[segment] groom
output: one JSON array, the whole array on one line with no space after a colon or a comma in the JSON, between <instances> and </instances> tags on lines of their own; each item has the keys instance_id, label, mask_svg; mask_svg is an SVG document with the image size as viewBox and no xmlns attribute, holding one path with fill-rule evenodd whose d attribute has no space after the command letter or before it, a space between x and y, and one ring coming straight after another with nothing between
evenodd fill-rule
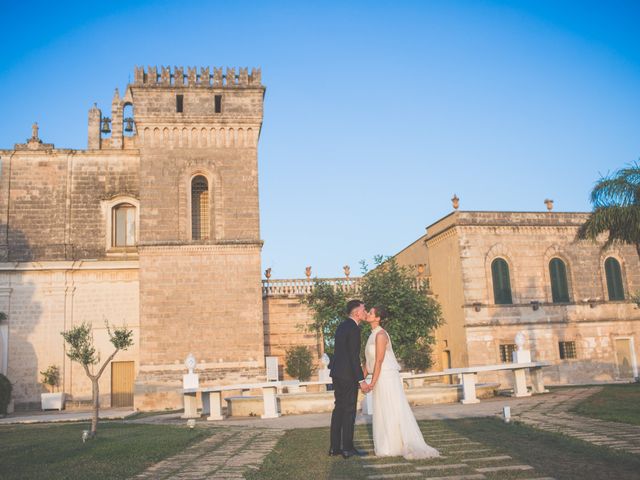
<instances>
[{"instance_id":1,"label":"groom","mask_svg":"<svg viewBox=\"0 0 640 480\"><path fill-rule=\"evenodd\" d=\"M360 347L361 343L360 324L365 318L366 312L364 304L361 300L350 300L347 305L347 313L349 318L343 321L338 327L335 334L334 353L330 374L332 378L335 398L335 405L331 420L331 442L329 455L341 455L346 459L355 455L362 456L367 454L355 449L353 443L354 428L358 391L359 387L365 394L370 390L364 379L363 371L360 362Z\"/></svg>"}]
</instances>

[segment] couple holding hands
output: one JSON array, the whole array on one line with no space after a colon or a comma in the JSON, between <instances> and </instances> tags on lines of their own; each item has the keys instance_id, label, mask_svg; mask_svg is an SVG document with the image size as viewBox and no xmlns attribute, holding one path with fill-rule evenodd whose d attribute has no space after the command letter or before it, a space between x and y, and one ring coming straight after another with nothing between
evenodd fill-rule
<instances>
[{"instance_id":1,"label":"couple holding hands","mask_svg":"<svg viewBox=\"0 0 640 480\"><path fill-rule=\"evenodd\" d=\"M402 456L408 459L419 459L439 456L439 452L426 444L406 398L400 373L400 367L396 359L389 335L381 325L389 314L384 306L374 306L367 312L364 303L359 300L350 300L347 305L348 318L339 325L335 333L334 356L330 366L335 398L335 405L331 419L331 441L329 455L341 455L345 458L367 455L354 447L353 439L358 389L366 393L373 392L373 435L375 456ZM365 348L365 366L360 365L361 335L360 327L363 321L369 323L372 329ZM364 379L371 373L373 378L368 384Z\"/></svg>"}]
</instances>

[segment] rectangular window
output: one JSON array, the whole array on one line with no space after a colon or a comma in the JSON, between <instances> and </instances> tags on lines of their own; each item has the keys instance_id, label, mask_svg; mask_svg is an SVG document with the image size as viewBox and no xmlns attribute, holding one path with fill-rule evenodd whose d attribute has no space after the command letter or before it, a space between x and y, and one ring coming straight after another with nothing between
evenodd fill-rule
<instances>
[{"instance_id":1,"label":"rectangular window","mask_svg":"<svg viewBox=\"0 0 640 480\"><path fill-rule=\"evenodd\" d=\"M179 113L183 113L183 95L176 95L176 112Z\"/></svg>"},{"instance_id":2,"label":"rectangular window","mask_svg":"<svg viewBox=\"0 0 640 480\"><path fill-rule=\"evenodd\" d=\"M221 107L222 99L222 95L215 95L214 99L215 105L215 113L221 113Z\"/></svg>"},{"instance_id":3,"label":"rectangular window","mask_svg":"<svg viewBox=\"0 0 640 480\"><path fill-rule=\"evenodd\" d=\"M559 344L560 359L573 359L577 358L575 341L560 341Z\"/></svg>"},{"instance_id":4,"label":"rectangular window","mask_svg":"<svg viewBox=\"0 0 640 480\"><path fill-rule=\"evenodd\" d=\"M500 350L500 361L503 363L511 363L513 360L513 353L516 349L516 344L502 344L499 346Z\"/></svg>"},{"instance_id":5,"label":"rectangular window","mask_svg":"<svg viewBox=\"0 0 640 480\"><path fill-rule=\"evenodd\" d=\"M131 206L121 206L114 209L114 217L113 226L114 230L113 235L115 247L124 247L135 246L135 208Z\"/></svg>"}]
</instances>

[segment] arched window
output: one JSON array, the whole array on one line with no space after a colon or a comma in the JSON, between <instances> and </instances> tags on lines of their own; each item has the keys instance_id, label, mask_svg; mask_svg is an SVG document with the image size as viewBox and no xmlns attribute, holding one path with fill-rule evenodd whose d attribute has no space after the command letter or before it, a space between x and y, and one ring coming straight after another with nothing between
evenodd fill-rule
<instances>
[{"instance_id":1,"label":"arched window","mask_svg":"<svg viewBox=\"0 0 640 480\"><path fill-rule=\"evenodd\" d=\"M565 263L559 258L553 258L549 264L550 282L551 280L552 299L553 303L564 303L569 302L569 294L566 268Z\"/></svg>"},{"instance_id":2,"label":"arched window","mask_svg":"<svg viewBox=\"0 0 640 480\"><path fill-rule=\"evenodd\" d=\"M608 294L610 301L621 300L625 300L620 263L614 257L608 257L605 261L605 270Z\"/></svg>"},{"instance_id":3,"label":"arched window","mask_svg":"<svg viewBox=\"0 0 640 480\"><path fill-rule=\"evenodd\" d=\"M112 232L112 245L115 247L122 247L135 246L136 242L135 234L136 230L136 207L127 203L123 203L113 207Z\"/></svg>"},{"instance_id":4,"label":"arched window","mask_svg":"<svg viewBox=\"0 0 640 480\"><path fill-rule=\"evenodd\" d=\"M209 239L209 192L207 179L203 175L198 175L192 179L191 187L192 229L192 240L204 240Z\"/></svg>"},{"instance_id":5,"label":"arched window","mask_svg":"<svg viewBox=\"0 0 640 480\"><path fill-rule=\"evenodd\" d=\"M508 264L503 258L497 258L492 262L491 267L493 284L494 298L495 304L512 304L512 299Z\"/></svg>"}]
</instances>

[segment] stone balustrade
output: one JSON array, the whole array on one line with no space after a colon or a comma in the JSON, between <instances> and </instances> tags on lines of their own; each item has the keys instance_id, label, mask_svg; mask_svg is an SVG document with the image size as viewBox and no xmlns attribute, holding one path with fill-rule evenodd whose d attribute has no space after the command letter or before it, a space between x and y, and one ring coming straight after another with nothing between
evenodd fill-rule
<instances>
[{"instance_id":1,"label":"stone balustrade","mask_svg":"<svg viewBox=\"0 0 640 480\"><path fill-rule=\"evenodd\" d=\"M357 277L351 278L344 277L340 278L327 278L311 279L311 278L263 280L262 292L264 297L285 296L303 296L312 292L317 281L321 281L329 284L336 289L352 294L357 294L360 292L362 277ZM425 287L429 290L430 281L430 277L417 277L415 280L415 289Z\"/></svg>"}]
</instances>

